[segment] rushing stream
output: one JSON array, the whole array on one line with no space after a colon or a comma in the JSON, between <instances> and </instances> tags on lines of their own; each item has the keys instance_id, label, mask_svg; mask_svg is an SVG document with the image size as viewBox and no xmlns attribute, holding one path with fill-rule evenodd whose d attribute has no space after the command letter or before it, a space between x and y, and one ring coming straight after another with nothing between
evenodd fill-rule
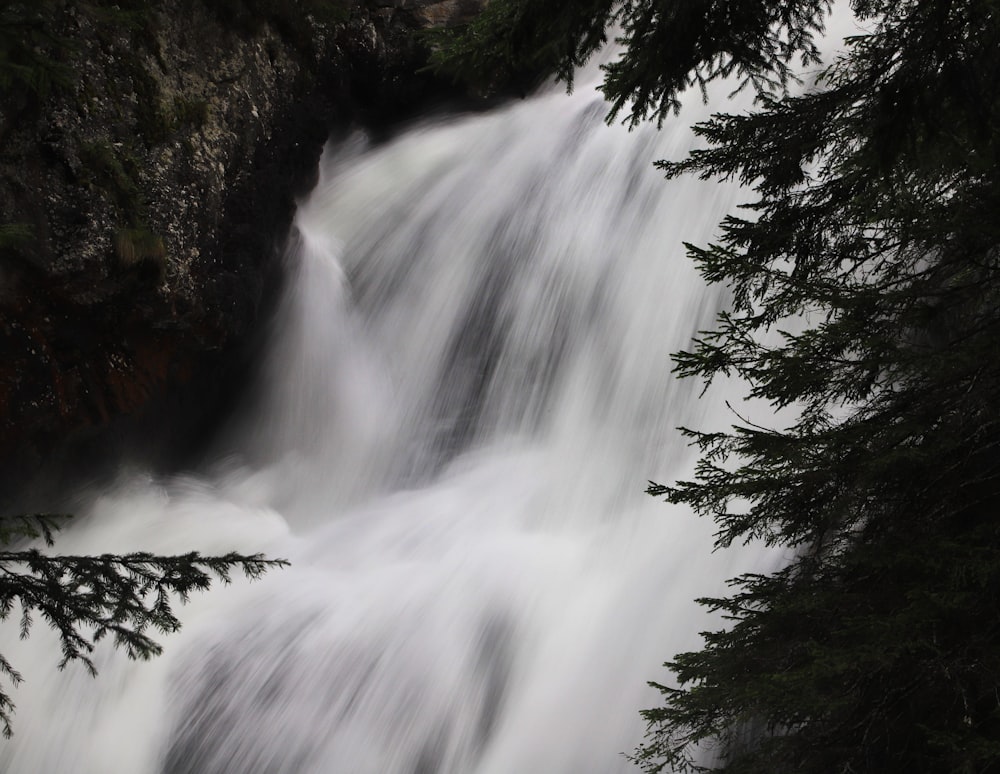
<instances>
[{"instance_id":1,"label":"rushing stream","mask_svg":"<svg viewBox=\"0 0 1000 774\"><path fill-rule=\"evenodd\" d=\"M624 757L644 736L639 710L658 700L645 681L670 679L660 664L682 649L698 646L698 631L713 625L691 599L719 591L725 578L770 559L754 548L712 553L713 525L644 495L646 480L669 481L690 470L693 460L675 427L725 425L732 419L717 392L699 401L700 384L672 379L669 355L711 324L723 298L702 285L680 241L707 242L742 194L732 186L687 179L665 183L651 162L683 155L693 140L686 126L709 111L697 104L661 132L605 126L605 106L589 86L568 97L557 89L499 111L415 127L393 142L369 148L360 136L326 151L318 187L301 207L288 260L291 279L268 346L265 385L218 447L213 465L185 477L158 481L133 470L95 500L57 546L62 552L258 550L293 562L257 583L220 588L191 600L161 659L136 665L111 650L99 650L97 680L76 664L58 673L58 645L41 624L21 643L11 622L1 649L27 679L16 691L15 738L0 746L1 770L18 774L596 774L636 770Z\"/></svg>"}]
</instances>

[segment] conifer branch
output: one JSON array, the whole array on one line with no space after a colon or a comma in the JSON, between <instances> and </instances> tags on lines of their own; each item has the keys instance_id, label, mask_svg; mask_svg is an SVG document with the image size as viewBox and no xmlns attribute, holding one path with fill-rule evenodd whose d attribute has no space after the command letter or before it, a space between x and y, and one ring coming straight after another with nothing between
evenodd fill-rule
<instances>
[{"instance_id":1,"label":"conifer branch","mask_svg":"<svg viewBox=\"0 0 1000 774\"><path fill-rule=\"evenodd\" d=\"M259 579L268 569L287 566L286 560L268 559L260 554L245 555L233 552L217 556L204 556L197 552L168 556L139 552L91 556L46 554L33 547L22 550L0 550L0 621L17 614L21 639L27 638L37 617L58 634L61 650L60 670L75 660L81 662L92 676L98 673L91 655L99 642L106 639L132 659L147 660L163 652L155 637L177 631L182 624L175 611L175 602L187 603L192 593L208 590L214 581L230 584L235 570L251 580ZM32 514L0 518L0 543L8 546L13 539L37 539L52 547L56 530L70 517L51 514ZM15 706L8 692L0 689L0 722L4 736L10 737ZM0 653L0 672L15 688L23 678Z\"/></svg>"}]
</instances>

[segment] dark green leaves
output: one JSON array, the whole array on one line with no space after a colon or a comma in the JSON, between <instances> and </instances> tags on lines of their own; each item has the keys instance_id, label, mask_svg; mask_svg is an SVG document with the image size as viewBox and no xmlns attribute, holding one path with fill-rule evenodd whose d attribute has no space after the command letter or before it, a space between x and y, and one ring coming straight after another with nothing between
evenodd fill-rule
<instances>
[{"instance_id":1,"label":"dark green leaves","mask_svg":"<svg viewBox=\"0 0 1000 774\"><path fill-rule=\"evenodd\" d=\"M619 19L623 33L617 39L626 49L621 57L607 66L604 92L611 105L611 119L623 113L631 126L649 118L661 126L668 115L680 109L679 95L694 86L704 94L708 84L716 79L735 77L738 90L749 86L759 95L781 94L794 78L794 68L819 62L815 36L820 32L831 5L827 0L764 2L753 0L719 3L691 1L665 3L625 2Z\"/></svg>"},{"instance_id":2,"label":"dark green leaves","mask_svg":"<svg viewBox=\"0 0 1000 774\"><path fill-rule=\"evenodd\" d=\"M589 0L569 4L552 0L493 0L482 15L463 30L438 36L434 66L485 89L532 76L554 73L571 87L574 71L606 42L609 28L623 48L621 57L605 66L606 76L603 90L611 105L609 121L620 115L632 126L648 118L661 123L679 108L679 95L693 86L703 91L715 79L735 77L739 88L750 86L759 95L780 94L795 79L794 68L818 62L816 39L830 10L830 0L797 0L777 2L750 0L722 3L687 0L666 3L634 0Z\"/></svg>"},{"instance_id":3,"label":"dark green leaves","mask_svg":"<svg viewBox=\"0 0 1000 774\"><path fill-rule=\"evenodd\" d=\"M28 636L37 617L58 633L62 650L61 669L72 661L81 661L93 675L97 672L90 655L99 641L109 639L115 647L124 650L130 658L147 660L163 650L153 637L180 629L174 605L186 602L192 593L207 590L215 579L228 584L235 569L254 580L271 568L286 566L286 561L265 559L261 554L247 555L232 553L219 556L203 556L195 552L174 556L161 556L145 553L91 556L60 556L29 549L0 551L0 620L17 615L22 639ZM3 518L0 522L0 542L6 545L16 537L41 538L51 547L54 533L67 517L44 514ZM6 693L0 691L0 721L5 736L10 736L14 704ZM22 678L0 654L0 672L17 685Z\"/></svg>"},{"instance_id":4,"label":"dark green leaves","mask_svg":"<svg viewBox=\"0 0 1000 774\"><path fill-rule=\"evenodd\" d=\"M661 163L664 172L736 179L755 188L752 217L725 219L717 245L688 248L707 280L726 284L734 306L676 362L681 376L739 375L751 395L796 412L788 427L767 430L743 420L726 433L687 432L702 453L693 479L649 490L716 520L719 546L756 539L796 549L796 557L780 572L736 578L731 596L702 602L728 619L729 627L705 634L705 648L670 661L679 686L661 686L663 704L645 713L651 734L635 757L647 770L746 772L994 772L1000 759L1000 538L995 517L1000 500L1000 274L998 96L978 76L1000 68L1000 19L994 2L855 3L870 19L843 58L823 74L815 89L799 96L765 95L751 115L718 115L695 129L708 145L686 159Z\"/></svg>"}]
</instances>

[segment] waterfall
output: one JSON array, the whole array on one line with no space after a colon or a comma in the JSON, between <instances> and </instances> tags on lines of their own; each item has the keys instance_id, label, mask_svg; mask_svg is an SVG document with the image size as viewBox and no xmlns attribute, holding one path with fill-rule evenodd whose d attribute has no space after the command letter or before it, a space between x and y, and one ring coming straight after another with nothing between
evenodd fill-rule
<instances>
[{"instance_id":1,"label":"waterfall","mask_svg":"<svg viewBox=\"0 0 1000 774\"><path fill-rule=\"evenodd\" d=\"M0 746L2 770L27 774L420 774L600 773L635 770L624 757L643 737L640 710L658 703L646 681L670 681L662 662L700 643L698 632L715 624L691 600L721 591L725 578L773 560L758 548L712 552L712 524L645 496L646 480L671 481L690 472L694 457L674 428L727 426L732 420L718 391L699 401L700 384L673 378L669 356L711 323L725 299L698 278L681 242L708 243L718 223L745 195L733 185L687 179L665 182L651 162L685 154L694 141L687 127L710 111L695 103L661 132L604 125L606 106L589 85L568 96L556 89L488 114L453 117L413 127L391 142L373 145L360 135L326 149L316 190L301 204L287 257L290 280L273 327L260 386L203 470L163 480L134 470L94 498L57 545L62 552L237 550L287 558L291 567L195 597L183 611L184 629L164 639L165 655L137 665L111 649L98 649L96 680L77 664L57 672L58 642L39 624L25 642L8 621L1 650L22 673L12 741Z\"/></svg>"}]
</instances>

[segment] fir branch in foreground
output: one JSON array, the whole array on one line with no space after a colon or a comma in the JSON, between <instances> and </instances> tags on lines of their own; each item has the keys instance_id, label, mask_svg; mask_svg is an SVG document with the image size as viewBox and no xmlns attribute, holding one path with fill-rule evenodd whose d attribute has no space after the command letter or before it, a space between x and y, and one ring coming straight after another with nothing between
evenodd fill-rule
<instances>
[{"instance_id":1,"label":"fir branch in foreground","mask_svg":"<svg viewBox=\"0 0 1000 774\"><path fill-rule=\"evenodd\" d=\"M235 569L254 581L270 568L287 566L286 560L264 558L262 554L245 555L231 552L220 556L203 556L196 552L172 556L161 556L143 552L89 556L52 556L30 549L21 551L0 551L0 619L6 619L18 610L21 637L25 639L38 616L59 633L62 652L61 669L74 660L82 661L91 674L97 673L90 655L99 641L108 638L130 658L146 660L162 653L162 646L152 638L155 633L166 634L177 631L182 626L174 611L175 601L187 602L192 592L208 590L214 579L229 584ZM42 537L51 546L53 530L58 529L60 517L34 515L0 519L0 539L6 544L13 536ZM0 722L4 736L10 737L14 704L7 694L0 690ZM23 678L1 653L0 672L16 686Z\"/></svg>"}]
</instances>

